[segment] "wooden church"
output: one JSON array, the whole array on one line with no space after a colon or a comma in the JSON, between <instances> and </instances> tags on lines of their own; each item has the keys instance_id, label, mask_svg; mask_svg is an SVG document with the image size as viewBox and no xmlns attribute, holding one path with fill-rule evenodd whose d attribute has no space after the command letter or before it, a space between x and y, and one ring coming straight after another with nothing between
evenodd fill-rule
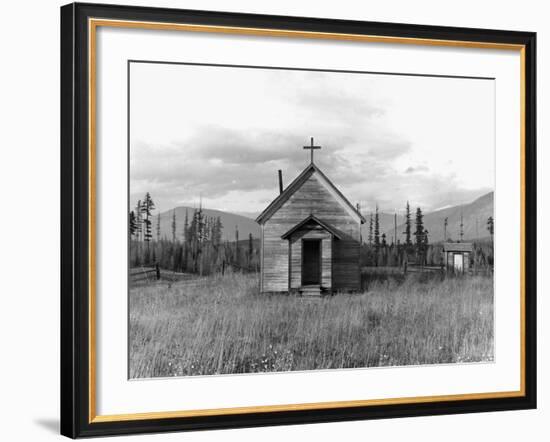
<instances>
[{"instance_id":1,"label":"wooden church","mask_svg":"<svg viewBox=\"0 0 550 442\"><path fill-rule=\"evenodd\" d=\"M261 261L260 292L265 293L299 293L306 296L315 296L337 292L352 292L360 290L360 265L359 261L361 234L360 229L365 219L315 164L313 160L313 150L321 148L312 144L303 148L311 150L311 162L284 191L280 174L280 195L255 219L261 225Z\"/></svg>"}]
</instances>

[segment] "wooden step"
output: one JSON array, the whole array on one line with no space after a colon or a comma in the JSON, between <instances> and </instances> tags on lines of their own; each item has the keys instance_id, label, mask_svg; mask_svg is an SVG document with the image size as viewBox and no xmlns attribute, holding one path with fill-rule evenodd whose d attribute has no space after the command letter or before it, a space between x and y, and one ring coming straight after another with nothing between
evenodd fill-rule
<instances>
[{"instance_id":1,"label":"wooden step","mask_svg":"<svg viewBox=\"0 0 550 442\"><path fill-rule=\"evenodd\" d=\"M300 289L302 296L313 297L320 297L321 295L321 289L320 285L305 285L307 286L302 286Z\"/></svg>"}]
</instances>

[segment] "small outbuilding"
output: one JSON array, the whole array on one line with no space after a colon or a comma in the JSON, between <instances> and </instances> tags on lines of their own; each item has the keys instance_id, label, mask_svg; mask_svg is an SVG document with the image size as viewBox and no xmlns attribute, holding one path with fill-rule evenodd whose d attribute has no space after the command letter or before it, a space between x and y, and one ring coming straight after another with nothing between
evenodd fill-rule
<instances>
[{"instance_id":1,"label":"small outbuilding","mask_svg":"<svg viewBox=\"0 0 550 442\"><path fill-rule=\"evenodd\" d=\"M300 293L304 295L317 295L339 291L344 292L360 291L360 254L361 226L365 221L364 217L344 196L314 163L312 154L311 162L284 191L280 182L281 194L255 219L261 225L261 264L260 289L261 293L288 292Z\"/></svg>"},{"instance_id":2,"label":"small outbuilding","mask_svg":"<svg viewBox=\"0 0 550 442\"><path fill-rule=\"evenodd\" d=\"M444 243L443 248L445 260L445 266L448 271L452 271L460 273L464 273L468 271L470 266L470 258L473 252L473 243L458 242L456 243Z\"/></svg>"}]
</instances>

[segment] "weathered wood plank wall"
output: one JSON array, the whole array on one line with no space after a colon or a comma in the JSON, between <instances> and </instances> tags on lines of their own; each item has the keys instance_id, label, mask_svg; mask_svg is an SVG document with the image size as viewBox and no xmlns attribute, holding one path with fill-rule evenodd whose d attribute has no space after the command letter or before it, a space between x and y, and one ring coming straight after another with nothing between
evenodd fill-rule
<instances>
[{"instance_id":1,"label":"weathered wood plank wall","mask_svg":"<svg viewBox=\"0 0 550 442\"><path fill-rule=\"evenodd\" d=\"M332 245L333 243L332 236L328 236L322 240L322 265L321 269L322 273L321 278L321 284L323 288L330 290L332 289Z\"/></svg>"},{"instance_id":2,"label":"weathered wood plank wall","mask_svg":"<svg viewBox=\"0 0 550 442\"><path fill-rule=\"evenodd\" d=\"M301 238L294 237L290 239L291 256L290 271L290 289L297 289L301 286L302 268L301 270L302 258L302 243Z\"/></svg>"}]
</instances>

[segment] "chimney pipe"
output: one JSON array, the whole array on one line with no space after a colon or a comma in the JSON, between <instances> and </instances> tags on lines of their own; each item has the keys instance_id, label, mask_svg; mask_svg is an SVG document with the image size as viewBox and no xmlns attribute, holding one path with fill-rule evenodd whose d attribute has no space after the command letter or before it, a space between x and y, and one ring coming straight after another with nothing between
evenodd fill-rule
<instances>
[{"instance_id":1,"label":"chimney pipe","mask_svg":"<svg viewBox=\"0 0 550 442\"><path fill-rule=\"evenodd\" d=\"M283 185L282 174L282 170L279 169L278 171L279 187L280 194L284 193L283 192Z\"/></svg>"}]
</instances>

